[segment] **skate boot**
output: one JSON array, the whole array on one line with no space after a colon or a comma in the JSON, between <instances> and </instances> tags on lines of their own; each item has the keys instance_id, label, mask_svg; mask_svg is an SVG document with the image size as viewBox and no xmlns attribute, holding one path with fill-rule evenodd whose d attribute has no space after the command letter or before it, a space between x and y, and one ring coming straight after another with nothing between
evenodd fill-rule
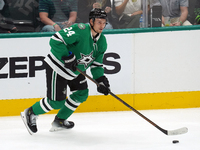
<instances>
[{"instance_id":1,"label":"skate boot","mask_svg":"<svg viewBox=\"0 0 200 150\"><path fill-rule=\"evenodd\" d=\"M66 119L61 119L56 116L55 117L55 118L53 122L52 123L52 129L51 127L50 132L53 132L59 130L66 129L70 129L74 127L74 122L65 120Z\"/></svg>"},{"instance_id":2,"label":"skate boot","mask_svg":"<svg viewBox=\"0 0 200 150\"><path fill-rule=\"evenodd\" d=\"M32 135L32 134L37 132L37 129L36 120L38 116L33 113L32 107L25 109L24 112L21 112L21 117L29 133Z\"/></svg>"}]
</instances>

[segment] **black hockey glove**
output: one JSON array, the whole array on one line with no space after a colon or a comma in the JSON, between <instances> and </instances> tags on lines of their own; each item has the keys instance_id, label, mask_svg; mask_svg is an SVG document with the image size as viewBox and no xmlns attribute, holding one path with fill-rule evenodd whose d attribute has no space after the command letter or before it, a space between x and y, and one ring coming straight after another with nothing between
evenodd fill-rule
<instances>
[{"instance_id":1,"label":"black hockey glove","mask_svg":"<svg viewBox=\"0 0 200 150\"><path fill-rule=\"evenodd\" d=\"M97 79L96 80L99 84L99 86L97 86L97 91L105 95L108 95L110 91L109 87L110 87L108 79L104 76L102 76Z\"/></svg>"},{"instance_id":2,"label":"black hockey glove","mask_svg":"<svg viewBox=\"0 0 200 150\"><path fill-rule=\"evenodd\" d=\"M76 56L71 52L69 52L69 56L63 56L62 59L64 62L65 67L73 71L74 73L76 71L76 67L78 64L76 58Z\"/></svg>"}]
</instances>

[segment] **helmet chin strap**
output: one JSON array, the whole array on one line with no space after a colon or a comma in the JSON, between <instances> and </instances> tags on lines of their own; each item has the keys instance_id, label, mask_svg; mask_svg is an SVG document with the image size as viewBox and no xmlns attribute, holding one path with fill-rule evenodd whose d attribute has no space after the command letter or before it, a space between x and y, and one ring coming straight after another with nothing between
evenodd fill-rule
<instances>
[{"instance_id":1,"label":"helmet chin strap","mask_svg":"<svg viewBox=\"0 0 200 150\"><path fill-rule=\"evenodd\" d=\"M98 31L97 33L96 31L91 24L90 22L90 25L94 32L96 32L98 35ZM94 26L94 23L95 19L92 19L93 23Z\"/></svg>"},{"instance_id":2,"label":"helmet chin strap","mask_svg":"<svg viewBox=\"0 0 200 150\"><path fill-rule=\"evenodd\" d=\"M97 33L93 38L93 41L96 43L97 42L96 37L100 34L97 32L96 31L92 25L90 24L91 27L94 32ZM94 25L94 19L92 19L93 23Z\"/></svg>"}]
</instances>

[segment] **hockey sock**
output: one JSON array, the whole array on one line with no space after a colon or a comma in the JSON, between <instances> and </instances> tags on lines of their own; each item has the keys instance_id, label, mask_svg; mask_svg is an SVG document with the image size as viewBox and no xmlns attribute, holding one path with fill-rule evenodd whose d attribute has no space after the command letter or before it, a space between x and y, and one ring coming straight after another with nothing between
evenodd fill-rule
<instances>
[{"instance_id":1,"label":"hockey sock","mask_svg":"<svg viewBox=\"0 0 200 150\"><path fill-rule=\"evenodd\" d=\"M70 115L71 117L71 114L75 111L72 111L72 110L68 108L64 105L59 111L57 115L58 118L63 119L67 119Z\"/></svg>"},{"instance_id":2,"label":"hockey sock","mask_svg":"<svg viewBox=\"0 0 200 150\"><path fill-rule=\"evenodd\" d=\"M59 109L64 105L65 101L66 100L60 101L54 101L48 99L48 98L44 98L42 99L38 102L35 103L32 107L34 114L37 115L46 113L54 109Z\"/></svg>"},{"instance_id":3,"label":"hockey sock","mask_svg":"<svg viewBox=\"0 0 200 150\"><path fill-rule=\"evenodd\" d=\"M81 103L76 101L75 101L69 97L68 96L68 100L67 98L66 101L64 105L59 111L57 115L60 119L67 119L76 109Z\"/></svg>"}]
</instances>

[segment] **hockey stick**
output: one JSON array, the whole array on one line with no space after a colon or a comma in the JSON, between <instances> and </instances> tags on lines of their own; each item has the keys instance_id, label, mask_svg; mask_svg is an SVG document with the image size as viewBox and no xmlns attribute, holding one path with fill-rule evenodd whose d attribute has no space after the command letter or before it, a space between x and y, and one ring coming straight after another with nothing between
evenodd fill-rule
<instances>
[{"instance_id":1,"label":"hockey stick","mask_svg":"<svg viewBox=\"0 0 200 150\"><path fill-rule=\"evenodd\" d=\"M138 111L124 101L110 91L109 93L115 98L121 102L126 106L132 110L137 114L140 116L155 127L162 132L167 135L176 135L183 134L188 132L188 129L185 127L174 130L166 130L162 128L146 117ZM77 71L79 72L86 77L96 84L98 87L99 85L99 83L92 78L90 76L83 72L79 69L77 67Z\"/></svg>"}]
</instances>

